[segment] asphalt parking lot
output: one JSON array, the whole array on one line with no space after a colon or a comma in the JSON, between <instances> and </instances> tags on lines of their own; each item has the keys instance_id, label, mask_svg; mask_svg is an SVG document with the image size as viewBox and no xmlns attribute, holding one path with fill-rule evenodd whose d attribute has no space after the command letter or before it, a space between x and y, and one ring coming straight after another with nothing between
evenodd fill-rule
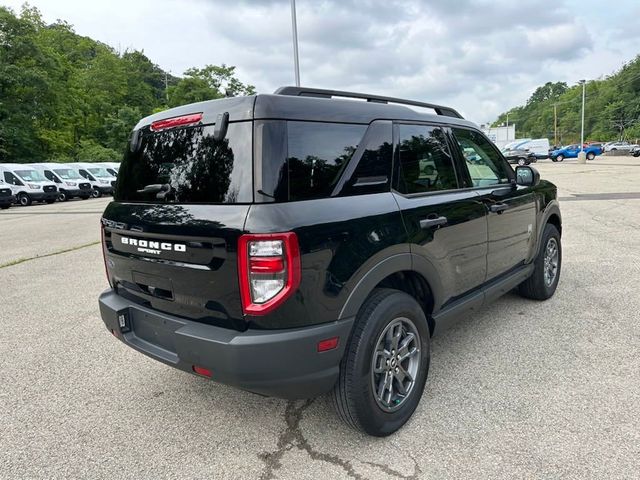
<instances>
[{"instance_id":1,"label":"asphalt parking lot","mask_svg":"<svg viewBox=\"0 0 640 480\"><path fill-rule=\"evenodd\" d=\"M166 367L124 346L108 333L98 315L97 297L107 287L99 244L99 217L109 199L102 199L11 208L0 215L0 478L210 478L223 479L284 478L440 478L640 478L640 157L602 157L588 164L539 162L541 175L559 185L563 218L563 270L558 290L554 298L541 304L509 294L434 340L430 375L422 401L409 425L387 439L375 439L355 433L338 421L328 398L294 402L258 397Z\"/></svg>"}]
</instances>

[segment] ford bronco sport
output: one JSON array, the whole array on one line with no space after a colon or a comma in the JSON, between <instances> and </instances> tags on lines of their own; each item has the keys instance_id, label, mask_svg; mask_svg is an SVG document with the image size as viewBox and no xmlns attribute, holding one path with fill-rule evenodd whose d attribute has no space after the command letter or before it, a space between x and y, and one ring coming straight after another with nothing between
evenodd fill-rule
<instances>
[{"instance_id":1,"label":"ford bronco sport","mask_svg":"<svg viewBox=\"0 0 640 480\"><path fill-rule=\"evenodd\" d=\"M372 435L385 436L400 428L411 416L420 401L428 373L431 337L465 314L515 288L525 297L543 301L553 295L559 280L561 261L561 221L556 188L529 166L512 167L481 131L451 108L407 100L327 90L283 87L274 94L222 99L179 107L145 118L134 128L111 202L102 217L103 253L110 288L99 299L102 319L112 334L130 347L173 367L259 394L287 398L307 398L331 392L339 416L351 426Z\"/></svg>"}]
</instances>

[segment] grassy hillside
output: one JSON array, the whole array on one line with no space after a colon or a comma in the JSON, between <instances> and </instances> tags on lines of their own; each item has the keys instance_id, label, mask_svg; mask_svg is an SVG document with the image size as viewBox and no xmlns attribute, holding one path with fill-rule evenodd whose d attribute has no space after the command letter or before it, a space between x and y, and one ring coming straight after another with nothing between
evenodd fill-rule
<instances>
[{"instance_id":1,"label":"grassy hillside","mask_svg":"<svg viewBox=\"0 0 640 480\"><path fill-rule=\"evenodd\" d=\"M640 55L613 75L601 80L589 80L586 85L585 140L606 141L621 139L635 141L640 138ZM565 144L579 142L580 138L582 85L569 86L562 82L553 83L549 82L537 89L523 106L516 107L508 111L510 124L516 124L517 137L549 138L554 143L554 104L557 114L557 127L558 143ZM494 126L505 124L507 111L499 116Z\"/></svg>"}]
</instances>

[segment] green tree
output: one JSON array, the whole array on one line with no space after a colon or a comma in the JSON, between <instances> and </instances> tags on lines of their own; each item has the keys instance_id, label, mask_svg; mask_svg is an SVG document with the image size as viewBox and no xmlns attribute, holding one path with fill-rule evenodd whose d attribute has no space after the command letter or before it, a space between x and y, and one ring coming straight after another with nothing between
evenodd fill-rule
<instances>
[{"instance_id":1,"label":"green tree","mask_svg":"<svg viewBox=\"0 0 640 480\"><path fill-rule=\"evenodd\" d=\"M189 69L183 79L170 75L155 64L141 51L118 52L106 44L76 34L71 25L63 21L46 24L36 8L25 5L18 16L9 8L0 7L0 162L30 162L51 160L112 160L119 157L126 144L132 128L140 118L172 106L231 95L254 94L254 87L241 83L235 73L235 67L209 65L201 69ZM167 94L171 95L171 102L167 102Z\"/></svg>"},{"instance_id":2,"label":"green tree","mask_svg":"<svg viewBox=\"0 0 640 480\"><path fill-rule=\"evenodd\" d=\"M250 95L255 94L255 87L251 85L245 85L236 78L234 66L227 66L224 64L220 66L208 65L201 69L194 68L190 69L185 72L185 77L177 82L177 84L169 89L169 106L176 106L184 104L221 98L227 96Z\"/></svg>"}]
</instances>

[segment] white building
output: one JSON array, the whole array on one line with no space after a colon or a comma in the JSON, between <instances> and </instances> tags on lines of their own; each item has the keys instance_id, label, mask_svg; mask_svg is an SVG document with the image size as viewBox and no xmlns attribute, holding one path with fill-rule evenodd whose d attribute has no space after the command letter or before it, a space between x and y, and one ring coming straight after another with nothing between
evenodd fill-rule
<instances>
[{"instance_id":1,"label":"white building","mask_svg":"<svg viewBox=\"0 0 640 480\"><path fill-rule=\"evenodd\" d=\"M508 143L514 141L516 138L516 134L515 123L506 127L491 127L488 125L481 125L481 129L490 140L500 148L504 147Z\"/></svg>"}]
</instances>

